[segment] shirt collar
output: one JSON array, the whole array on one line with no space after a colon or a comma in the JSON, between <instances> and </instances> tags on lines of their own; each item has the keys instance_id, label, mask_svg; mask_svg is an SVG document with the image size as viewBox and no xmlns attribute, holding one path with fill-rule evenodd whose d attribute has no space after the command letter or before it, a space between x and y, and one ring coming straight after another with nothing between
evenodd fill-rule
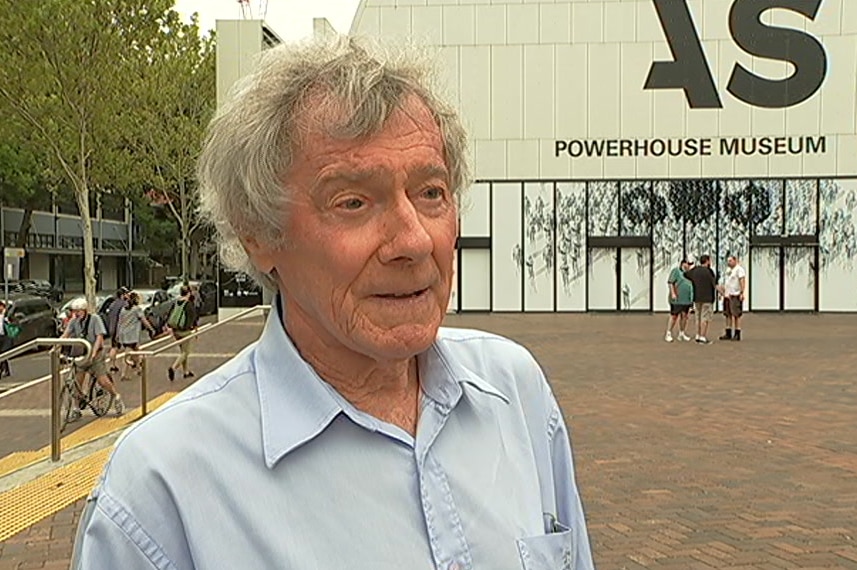
<instances>
[{"instance_id":1,"label":"shirt collar","mask_svg":"<svg viewBox=\"0 0 857 570\"><path fill-rule=\"evenodd\" d=\"M257 390L260 404L262 439L266 465L271 468L287 454L320 434L345 409L330 387L300 355L282 325L281 297L277 296L254 354ZM453 408L464 393L462 386L471 388L476 392L498 398L508 404L508 397L474 372L459 362L450 352L440 336L427 351L419 356L421 383L424 393L444 407Z\"/></svg>"},{"instance_id":2,"label":"shirt collar","mask_svg":"<svg viewBox=\"0 0 857 570\"><path fill-rule=\"evenodd\" d=\"M427 351L419 356L421 386L426 395L442 405L451 408L457 403L463 392L462 387L468 387L473 388L480 393L496 397L508 404L510 399L490 383L455 358L445 340L440 336Z\"/></svg>"}]
</instances>

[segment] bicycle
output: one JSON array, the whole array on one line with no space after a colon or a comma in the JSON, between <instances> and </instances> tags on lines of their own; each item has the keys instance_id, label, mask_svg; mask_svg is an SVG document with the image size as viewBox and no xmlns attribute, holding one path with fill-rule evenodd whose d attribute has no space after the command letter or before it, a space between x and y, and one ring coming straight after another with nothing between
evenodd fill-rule
<instances>
[{"instance_id":1,"label":"bicycle","mask_svg":"<svg viewBox=\"0 0 857 570\"><path fill-rule=\"evenodd\" d=\"M61 421L60 432L64 431L68 424L79 419L79 414L76 418L74 402L78 403L77 409L81 412L88 406L97 417L102 417L108 413L114 402L114 395L103 388L92 374L86 373L83 380L83 389L77 384L76 379L78 368L76 360L62 354L61 361L68 365L64 371L64 377L60 395L60 413ZM113 380L108 370L107 375Z\"/></svg>"}]
</instances>

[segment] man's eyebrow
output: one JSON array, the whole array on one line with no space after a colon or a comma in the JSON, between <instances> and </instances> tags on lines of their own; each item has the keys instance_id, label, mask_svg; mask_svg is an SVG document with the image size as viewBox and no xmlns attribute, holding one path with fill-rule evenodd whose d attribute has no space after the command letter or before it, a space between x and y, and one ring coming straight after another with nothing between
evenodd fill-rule
<instances>
[{"instance_id":1,"label":"man's eyebrow","mask_svg":"<svg viewBox=\"0 0 857 570\"><path fill-rule=\"evenodd\" d=\"M322 190L325 186L338 182L355 183L361 183L371 179L376 179L389 175L385 169L378 167L374 167L365 169L345 168L338 168L324 172L317 177L313 185L312 191L315 192Z\"/></svg>"},{"instance_id":2,"label":"man's eyebrow","mask_svg":"<svg viewBox=\"0 0 857 570\"><path fill-rule=\"evenodd\" d=\"M354 184L360 184L368 180L389 179L391 175L387 169L382 167L372 167L363 169L356 168L339 168L325 172L318 176L313 185L311 192L319 192L329 185L342 182ZM438 178L448 183L449 179L449 172L445 166L436 164L424 164L410 170L408 177L409 182L426 180L434 178Z\"/></svg>"},{"instance_id":3,"label":"man's eyebrow","mask_svg":"<svg viewBox=\"0 0 857 570\"><path fill-rule=\"evenodd\" d=\"M409 174L409 180L424 180L434 178L439 178L447 182L449 181L449 171L445 166L434 164L427 164L416 167Z\"/></svg>"}]
</instances>

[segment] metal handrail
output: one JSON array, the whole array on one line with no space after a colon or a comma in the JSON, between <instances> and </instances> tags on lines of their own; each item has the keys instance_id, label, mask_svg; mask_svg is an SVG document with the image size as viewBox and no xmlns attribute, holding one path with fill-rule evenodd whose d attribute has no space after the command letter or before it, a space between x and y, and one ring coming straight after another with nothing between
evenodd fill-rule
<instances>
[{"instance_id":1,"label":"metal handrail","mask_svg":"<svg viewBox=\"0 0 857 570\"><path fill-rule=\"evenodd\" d=\"M162 347L155 350L138 350L125 353L128 355L149 356L153 356L180 345L185 342L211 331L221 326L238 319L248 316L256 311L270 311L270 305L256 305L217 322L198 327L195 331Z\"/></svg>"},{"instance_id":2,"label":"metal handrail","mask_svg":"<svg viewBox=\"0 0 857 570\"><path fill-rule=\"evenodd\" d=\"M60 426L60 403L59 399L61 388L60 376L61 372L60 354L58 348L62 346L81 346L85 349L83 355L68 359L77 362L82 362L89 358L93 347L86 339L74 338L38 338L0 354L0 361L20 355L39 347L51 346L51 460L55 462L60 460L61 453ZM256 305L215 323L203 325L183 338L175 340L154 350L139 350L123 352L124 356L142 356L141 367L141 387L142 405L141 416L148 414L148 357L159 354L218 328L228 323L250 315L257 311L262 311L264 317L271 308L270 305ZM170 337L166 336L150 341L149 345L158 343Z\"/></svg>"},{"instance_id":3,"label":"metal handrail","mask_svg":"<svg viewBox=\"0 0 857 570\"><path fill-rule=\"evenodd\" d=\"M217 322L212 324L208 324L198 328L188 335L167 344L154 350L140 350L125 352L126 356L142 356L141 367L141 416L145 416L148 412L148 358L157 355L182 344L231 322L247 316L257 311L261 311L265 316L270 309L270 305L256 305L256 306L246 309Z\"/></svg>"},{"instance_id":4,"label":"metal handrail","mask_svg":"<svg viewBox=\"0 0 857 570\"><path fill-rule=\"evenodd\" d=\"M55 338L45 337L31 340L24 344L9 350L0 354L0 361L10 359L40 347L49 346L66 346L81 345L81 340L85 345L85 355L74 358L78 361L84 360L88 357L91 350L91 344L84 339L70 338Z\"/></svg>"},{"instance_id":5,"label":"metal handrail","mask_svg":"<svg viewBox=\"0 0 857 570\"><path fill-rule=\"evenodd\" d=\"M26 383L6 391L0 394L0 399L8 397L22 390L51 379L51 374L47 374L47 375L34 379ZM142 345L143 348L155 345L171 338L169 335L164 335L155 338ZM127 352L122 352L118 354L123 357ZM211 325L207 324L200 328L200 330ZM16 357L17 352L11 355ZM5 359L4 355L0 360Z\"/></svg>"},{"instance_id":6,"label":"metal handrail","mask_svg":"<svg viewBox=\"0 0 857 570\"><path fill-rule=\"evenodd\" d=\"M79 338L37 338L4 353L0 354L0 360L4 360L40 347L51 346L51 458L54 462L59 461L61 452L60 445L60 406L60 393L61 389L60 376L61 368L59 348L63 346L79 346L83 348L83 354L69 359L75 362L81 362L89 358L92 350L92 345L88 340Z\"/></svg>"}]
</instances>

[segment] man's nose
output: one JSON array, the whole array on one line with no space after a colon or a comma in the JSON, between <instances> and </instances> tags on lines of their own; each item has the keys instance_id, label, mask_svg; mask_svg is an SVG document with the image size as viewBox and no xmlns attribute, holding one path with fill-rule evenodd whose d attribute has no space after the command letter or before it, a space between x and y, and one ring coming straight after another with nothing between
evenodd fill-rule
<instances>
[{"instance_id":1,"label":"man's nose","mask_svg":"<svg viewBox=\"0 0 857 570\"><path fill-rule=\"evenodd\" d=\"M404 198L392 205L388 211L384 213L383 229L385 233L385 244L378 250L382 262L387 263L399 260L410 262L418 261L431 254L433 247L431 236L426 228L424 220L411 200Z\"/></svg>"}]
</instances>

